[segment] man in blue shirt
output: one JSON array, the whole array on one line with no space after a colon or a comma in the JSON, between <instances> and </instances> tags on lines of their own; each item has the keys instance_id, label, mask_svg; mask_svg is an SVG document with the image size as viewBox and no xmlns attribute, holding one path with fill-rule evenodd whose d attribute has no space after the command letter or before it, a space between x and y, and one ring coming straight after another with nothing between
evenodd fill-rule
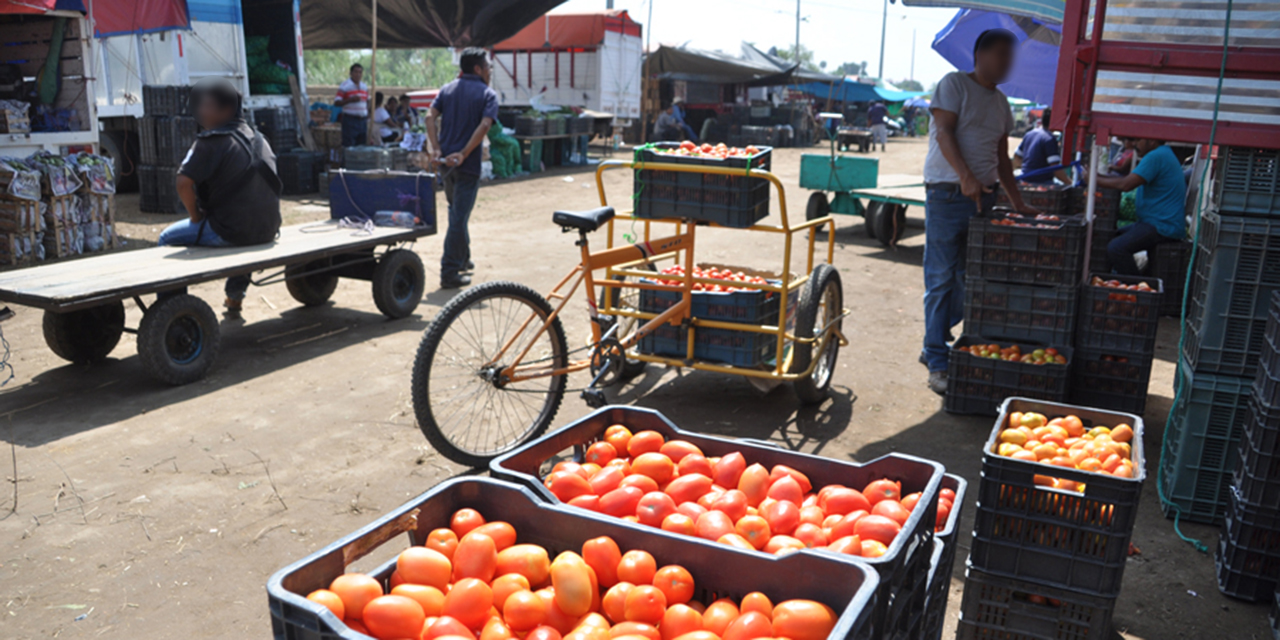
<instances>
[{"instance_id":1,"label":"man in blue shirt","mask_svg":"<svg viewBox=\"0 0 1280 640\"><path fill-rule=\"evenodd\" d=\"M679 127L685 135L685 139L696 143L700 141L692 128L685 119L685 114L683 108L683 99L676 97L671 104L671 113L675 119Z\"/></svg>"},{"instance_id":2,"label":"man in blue shirt","mask_svg":"<svg viewBox=\"0 0 1280 640\"><path fill-rule=\"evenodd\" d=\"M452 289L469 285L472 279L461 272L475 269L470 257L468 222L477 195L481 164L480 147L490 128L497 119L499 102L497 94L489 85L491 67L484 49L468 48L463 50L460 60L461 75L442 88L429 109L426 119L426 130L430 145L432 166L441 165L440 171L449 208L449 218L441 264L441 289Z\"/></svg>"},{"instance_id":3,"label":"man in blue shirt","mask_svg":"<svg viewBox=\"0 0 1280 640\"><path fill-rule=\"evenodd\" d=\"M868 112L868 121L873 134L872 145L873 150L876 143L880 143L882 152L886 150L887 142L887 126L886 121L888 114L887 109L882 103L877 101L872 104Z\"/></svg>"},{"instance_id":4,"label":"man in blue shirt","mask_svg":"<svg viewBox=\"0 0 1280 640\"><path fill-rule=\"evenodd\" d=\"M1051 116L1051 110L1046 108L1037 126L1026 134L1015 153L1013 161L1015 168L1021 168L1024 174L1061 164L1061 154L1058 142L1052 133L1046 129ZM1071 182L1064 169L1055 172L1043 173L1028 177L1019 177L1019 181L1038 184L1053 183L1055 176L1065 183Z\"/></svg>"},{"instance_id":5,"label":"man in blue shirt","mask_svg":"<svg viewBox=\"0 0 1280 640\"><path fill-rule=\"evenodd\" d=\"M1138 252L1152 249L1160 242L1182 240L1186 233L1186 219L1185 208L1186 186L1181 164L1173 153L1161 140L1139 139L1133 144L1141 159L1137 166L1129 175L1122 177L1098 176L1097 183L1099 187L1130 191L1136 189L1136 210L1138 221L1123 230L1106 248L1112 270L1121 275L1141 275L1133 255Z\"/></svg>"}]
</instances>

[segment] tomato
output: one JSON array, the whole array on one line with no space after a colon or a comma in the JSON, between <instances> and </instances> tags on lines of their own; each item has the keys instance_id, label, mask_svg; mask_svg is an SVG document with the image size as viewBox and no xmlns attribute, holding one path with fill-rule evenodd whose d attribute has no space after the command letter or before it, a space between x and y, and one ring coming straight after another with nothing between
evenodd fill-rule
<instances>
[{"instance_id":1,"label":"tomato","mask_svg":"<svg viewBox=\"0 0 1280 640\"><path fill-rule=\"evenodd\" d=\"M705 509L710 510L713 502L719 498L725 491L723 488L713 485L709 491L697 499L697 504Z\"/></svg>"},{"instance_id":2,"label":"tomato","mask_svg":"<svg viewBox=\"0 0 1280 640\"><path fill-rule=\"evenodd\" d=\"M694 502L709 491L712 485L712 478L698 473L683 474L673 480L666 486L665 493L671 497L677 505L686 502Z\"/></svg>"},{"instance_id":3,"label":"tomato","mask_svg":"<svg viewBox=\"0 0 1280 640\"><path fill-rule=\"evenodd\" d=\"M738 607L730 600L726 598L721 598L712 603L703 614L703 629L721 636L730 623L739 616Z\"/></svg>"},{"instance_id":4,"label":"tomato","mask_svg":"<svg viewBox=\"0 0 1280 640\"><path fill-rule=\"evenodd\" d=\"M748 507L746 494L736 489L726 491L712 502L710 509L722 512L729 517L731 521L736 522L747 514Z\"/></svg>"},{"instance_id":5,"label":"tomato","mask_svg":"<svg viewBox=\"0 0 1280 640\"><path fill-rule=\"evenodd\" d=\"M625 477L627 476L627 472L619 466L612 465L608 465L592 476L588 481L592 493L601 496L617 488Z\"/></svg>"},{"instance_id":6,"label":"tomato","mask_svg":"<svg viewBox=\"0 0 1280 640\"><path fill-rule=\"evenodd\" d=\"M549 626L562 634L570 632L576 625L578 617L569 615L560 608L556 601L554 589L548 588L535 592L543 602L546 619L544 626Z\"/></svg>"},{"instance_id":7,"label":"tomato","mask_svg":"<svg viewBox=\"0 0 1280 640\"><path fill-rule=\"evenodd\" d=\"M649 640L662 640L661 634L655 625L638 622L626 621L613 626L608 633L608 638L618 638L624 636L630 636L642 638Z\"/></svg>"},{"instance_id":8,"label":"tomato","mask_svg":"<svg viewBox=\"0 0 1280 640\"><path fill-rule=\"evenodd\" d=\"M664 438L660 433L650 430L645 430L634 434L628 443L627 450L631 457L634 459L645 453L657 453L661 448L664 443Z\"/></svg>"},{"instance_id":9,"label":"tomato","mask_svg":"<svg viewBox=\"0 0 1280 640\"><path fill-rule=\"evenodd\" d=\"M694 582L690 572L680 565L669 565L661 568L656 572L652 584L662 592L668 605L686 603L691 599L694 592Z\"/></svg>"},{"instance_id":10,"label":"tomato","mask_svg":"<svg viewBox=\"0 0 1280 640\"><path fill-rule=\"evenodd\" d=\"M558 555L551 564L550 570L555 602L563 612L570 616L579 617L590 611L593 598L593 577L589 567L582 557L572 552L567 551Z\"/></svg>"},{"instance_id":11,"label":"tomato","mask_svg":"<svg viewBox=\"0 0 1280 640\"><path fill-rule=\"evenodd\" d=\"M615 541L606 535L586 541L582 546L582 557L595 573L600 586L607 588L614 586L619 580L617 571L622 557L621 551Z\"/></svg>"},{"instance_id":12,"label":"tomato","mask_svg":"<svg viewBox=\"0 0 1280 640\"><path fill-rule=\"evenodd\" d=\"M430 549L438 551L451 561L455 550L458 544L458 537L451 529L445 528L439 528L430 532L424 546Z\"/></svg>"},{"instance_id":13,"label":"tomato","mask_svg":"<svg viewBox=\"0 0 1280 640\"><path fill-rule=\"evenodd\" d=\"M340 619L344 618L345 607L341 598L335 593L326 589L320 589L308 594L307 599L323 606L330 610L334 615Z\"/></svg>"},{"instance_id":14,"label":"tomato","mask_svg":"<svg viewBox=\"0 0 1280 640\"><path fill-rule=\"evenodd\" d=\"M533 591L529 580L524 575L517 573L507 573L496 578L491 585L494 598L494 605L499 611L503 610L507 598L512 594L518 591L525 590ZM427 615L431 615L429 611Z\"/></svg>"},{"instance_id":15,"label":"tomato","mask_svg":"<svg viewBox=\"0 0 1280 640\"><path fill-rule=\"evenodd\" d=\"M872 515L885 516L895 521L900 525L905 524L911 513L903 507L901 503L893 500L883 500L874 505L872 511Z\"/></svg>"},{"instance_id":16,"label":"tomato","mask_svg":"<svg viewBox=\"0 0 1280 640\"><path fill-rule=\"evenodd\" d=\"M606 616L611 620L616 623L625 621L625 601L628 593L634 588L634 584L627 582L618 582L606 592L601 602L601 607Z\"/></svg>"},{"instance_id":17,"label":"tomato","mask_svg":"<svg viewBox=\"0 0 1280 640\"><path fill-rule=\"evenodd\" d=\"M546 549L539 545L527 544L518 544L505 549L497 554L495 560L495 575L501 575L515 573L524 576L530 585L537 585L545 582L549 574L549 566L550 562Z\"/></svg>"},{"instance_id":18,"label":"tomato","mask_svg":"<svg viewBox=\"0 0 1280 640\"><path fill-rule=\"evenodd\" d=\"M795 479L790 476L784 476L771 483L767 492L767 496L776 500L783 501L789 501L799 506L804 500L804 493L800 485Z\"/></svg>"},{"instance_id":19,"label":"tomato","mask_svg":"<svg viewBox=\"0 0 1280 640\"><path fill-rule=\"evenodd\" d=\"M554 465L550 473L565 472L575 473L585 479L590 477L590 475L581 464L573 461L561 461Z\"/></svg>"},{"instance_id":20,"label":"tomato","mask_svg":"<svg viewBox=\"0 0 1280 640\"><path fill-rule=\"evenodd\" d=\"M794 640L822 640L828 637L835 626L838 617L832 609L824 604L809 600L788 600L778 604L773 608L772 623L772 632L775 637L785 637Z\"/></svg>"},{"instance_id":21,"label":"tomato","mask_svg":"<svg viewBox=\"0 0 1280 640\"><path fill-rule=\"evenodd\" d=\"M755 612L763 614L767 619L772 617L773 604L770 599L764 594L760 592L751 592L742 598L740 605L740 613L745 614L749 612Z\"/></svg>"},{"instance_id":22,"label":"tomato","mask_svg":"<svg viewBox=\"0 0 1280 640\"><path fill-rule=\"evenodd\" d=\"M423 640L446 637L459 637L471 640L475 640L475 636L470 629L469 629L459 621L449 616L441 616L434 619L434 621L425 626L425 631L422 635Z\"/></svg>"},{"instance_id":23,"label":"tomato","mask_svg":"<svg viewBox=\"0 0 1280 640\"><path fill-rule=\"evenodd\" d=\"M680 440L673 440L665 443L660 447L659 452L667 456L677 464L685 457L689 455L703 455L702 451L695 445L689 442Z\"/></svg>"},{"instance_id":24,"label":"tomato","mask_svg":"<svg viewBox=\"0 0 1280 640\"><path fill-rule=\"evenodd\" d=\"M800 523L808 523L821 526L826 518L825 514L820 507L813 505L802 506L800 510Z\"/></svg>"},{"instance_id":25,"label":"tomato","mask_svg":"<svg viewBox=\"0 0 1280 640\"><path fill-rule=\"evenodd\" d=\"M900 483L896 483L886 479L874 481L867 485L863 492L865 496L870 502L872 506L881 501L886 499L899 500L901 496L901 490Z\"/></svg>"},{"instance_id":26,"label":"tomato","mask_svg":"<svg viewBox=\"0 0 1280 640\"><path fill-rule=\"evenodd\" d=\"M370 635L369 631L359 620L353 619L344 619L343 622L346 626L353 630L366 635Z\"/></svg>"},{"instance_id":27,"label":"tomato","mask_svg":"<svg viewBox=\"0 0 1280 640\"><path fill-rule=\"evenodd\" d=\"M710 478L713 474L713 467L709 460L704 456L698 453L692 453L683 457L678 461L677 466L680 477L684 477L690 474L699 474Z\"/></svg>"},{"instance_id":28,"label":"tomato","mask_svg":"<svg viewBox=\"0 0 1280 640\"><path fill-rule=\"evenodd\" d=\"M652 583L657 568L655 558L645 551L633 550L623 554L617 569L617 576L619 580L631 583L635 585L648 585Z\"/></svg>"},{"instance_id":29,"label":"tomato","mask_svg":"<svg viewBox=\"0 0 1280 640\"><path fill-rule=\"evenodd\" d=\"M678 505L677 510L680 513L689 517L696 522L697 518L708 511L710 511L695 502L689 501L691 502L683 502Z\"/></svg>"},{"instance_id":30,"label":"tomato","mask_svg":"<svg viewBox=\"0 0 1280 640\"><path fill-rule=\"evenodd\" d=\"M653 625L659 624L664 616L666 605L666 599L662 591L651 585L637 585L627 594L624 605L624 616L627 621L642 622Z\"/></svg>"},{"instance_id":31,"label":"tomato","mask_svg":"<svg viewBox=\"0 0 1280 640\"><path fill-rule=\"evenodd\" d=\"M669 482L674 477L675 465L671 458L656 452L648 452L635 457L631 462L633 474L638 474L646 476L652 479L660 486Z\"/></svg>"},{"instance_id":32,"label":"tomato","mask_svg":"<svg viewBox=\"0 0 1280 640\"><path fill-rule=\"evenodd\" d=\"M818 525L811 523L801 523L796 528L792 536L803 542L807 548L824 547L828 544L829 540L827 535Z\"/></svg>"},{"instance_id":33,"label":"tomato","mask_svg":"<svg viewBox=\"0 0 1280 640\"><path fill-rule=\"evenodd\" d=\"M770 478L771 482L775 482L785 476L789 476L795 480L801 488L802 493L809 493L812 489L812 485L808 477L803 473L784 465L775 465L770 472Z\"/></svg>"},{"instance_id":34,"label":"tomato","mask_svg":"<svg viewBox=\"0 0 1280 640\"><path fill-rule=\"evenodd\" d=\"M412 584L403 584L395 587L391 590L391 594L410 598L417 602L423 610L424 614L429 617L440 616L445 598L444 592L434 587Z\"/></svg>"},{"instance_id":35,"label":"tomato","mask_svg":"<svg viewBox=\"0 0 1280 640\"><path fill-rule=\"evenodd\" d=\"M535 593L525 590L514 592L509 596L503 610L503 618L510 628L518 632L528 631L542 624L546 618L546 612L542 601Z\"/></svg>"},{"instance_id":36,"label":"tomato","mask_svg":"<svg viewBox=\"0 0 1280 640\"><path fill-rule=\"evenodd\" d=\"M913 511L922 496L922 492L916 492L903 497L901 501L901 506L908 511Z\"/></svg>"},{"instance_id":37,"label":"tomato","mask_svg":"<svg viewBox=\"0 0 1280 640\"><path fill-rule=\"evenodd\" d=\"M421 633L426 617L420 605L413 599L398 595L382 595L370 601L363 610L361 620L373 636L380 639L391 640L416 637Z\"/></svg>"},{"instance_id":38,"label":"tomato","mask_svg":"<svg viewBox=\"0 0 1280 640\"><path fill-rule=\"evenodd\" d=\"M876 540L866 539L861 541L861 550L860 554L862 557L875 558L885 555L888 551L888 547L883 543Z\"/></svg>"},{"instance_id":39,"label":"tomato","mask_svg":"<svg viewBox=\"0 0 1280 640\"><path fill-rule=\"evenodd\" d=\"M497 552L496 546L492 538L482 533L470 533L461 539L454 555L453 570L453 580L457 580L468 577L477 578L487 582L491 581L496 572Z\"/></svg>"},{"instance_id":40,"label":"tomato","mask_svg":"<svg viewBox=\"0 0 1280 640\"><path fill-rule=\"evenodd\" d=\"M601 496L599 505L601 512L614 517L621 517L635 514L639 502L645 493L639 488L632 486L622 486Z\"/></svg>"},{"instance_id":41,"label":"tomato","mask_svg":"<svg viewBox=\"0 0 1280 640\"><path fill-rule=\"evenodd\" d=\"M531 630L525 637L525 640L562 640L562 634L556 629L550 626L544 625Z\"/></svg>"},{"instance_id":42,"label":"tomato","mask_svg":"<svg viewBox=\"0 0 1280 640\"><path fill-rule=\"evenodd\" d=\"M693 536L696 530L695 521L687 515L678 512L667 516L661 524L661 529L670 532Z\"/></svg>"},{"instance_id":43,"label":"tomato","mask_svg":"<svg viewBox=\"0 0 1280 640\"><path fill-rule=\"evenodd\" d=\"M756 549L764 549L771 536L771 529L766 519L757 515L747 515L738 520L735 526L735 531L752 545Z\"/></svg>"},{"instance_id":44,"label":"tomato","mask_svg":"<svg viewBox=\"0 0 1280 640\"><path fill-rule=\"evenodd\" d=\"M764 614L756 611L741 614L729 624L722 634L722 640L753 640L757 638L767 638L772 636L772 626L770 618Z\"/></svg>"},{"instance_id":45,"label":"tomato","mask_svg":"<svg viewBox=\"0 0 1280 640\"><path fill-rule=\"evenodd\" d=\"M460 539L472 530L486 522L481 514L473 509L465 508L457 511L452 518L450 527L457 537Z\"/></svg>"},{"instance_id":46,"label":"tomato","mask_svg":"<svg viewBox=\"0 0 1280 640\"><path fill-rule=\"evenodd\" d=\"M589 627L606 631L611 628L612 624L605 616L597 612L591 612L578 621L578 628Z\"/></svg>"},{"instance_id":47,"label":"tomato","mask_svg":"<svg viewBox=\"0 0 1280 640\"><path fill-rule=\"evenodd\" d=\"M344 574L334 579L328 589L338 596L343 603L345 618L361 620L363 611L366 605L375 598L382 595L382 588L378 581L367 575L354 573L350 574Z\"/></svg>"},{"instance_id":48,"label":"tomato","mask_svg":"<svg viewBox=\"0 0 1280 640\"><path fill-rule=\"evenodd\" d=\"M714 541L726 534L735 532L734 523L726 514L720 511L708 511L697 518L695 522L695 536Z\"/></svg>"},{"instance_id":49,"label":"tomato","mask_svg":"<svg viewBox=\"0 0 1280 640\"><path fill-rule=\"evenodd\" d=\"M588 462L603 466L614 459L618 457L618 451L611 443L602 441L592 444L585 453L584 459Z\"/></svg>"},{"instance_id":50,"label":"tomato","mask_svg":"<svg viewBox=\"0 0 1280 640\"><path fill-rule=\"evenodd\" d=\"M770 530L774 535L782 534L790 535L799 524L800 510L796 504L788 501L776 501L761 508L761 514L769 524Z\"/></svg>"},{"instance_id":51,"label":"tomato","mask_svg":"<svg viewBox=\"0 0 1280 640\"><path fill-rule=\"evenodd\" d=\"M752 543L738 533L734 532L723 535L715 541L716 542L735 548L747 551L752 551L756 550Z\"/></svg>"},{"instance_id":52,"label":"tomato","mask_svg":"<svg viewBox=\"0 0 1280 640\"><path fill-rule=\"evenodd\" d=\"M662 636L662 640L670 640L687 633L703 630L702 614L697 610L689 606L681 604L671 606L667 609L659 626Z\"/></svg>"},{"instance_id":53,"label":"tomato","mask_svg":"<svg viewBox=\"0 0 1280 640\"><path fill-rule=\"evenodd\" d=\"M704 630L697 630L675 637L674 640L721 640L720 636L712 632Z\"/></svg>"},{"instance_id":54,"label":"tomato","mask_svg":"<svg viewBox=\"0 0 1280 640\"><path fill-rule=\"evenodd\" d=\"M747 466L744 456L738 452L733 452L720 458L713 466L712 478L715 484L724 487L737 487L740 477Z\"/></svg>"},{"instance_id":55,"label":"tomato","mask_svg":"<svg viewBox=\"0 0 1280 640\"><path fill-rule=\"evenodd\" d=\"M588 480L578 473L567 471L557 471L549 475L543 484L560 500L566 502L577 496L593 493L592 487Z\"/></svg>"},{"instance_id":56,"label":"tomato","mask_svg":"<svg viewBox=\"0 0 1280 640\"><path fill-rule=\"evenodd\" d=\"M763 465L753 464L742 471L736 484L731 486L736 486L738 490L744 493L750 506L759 506L767 496L770 484L768 471Z\"/></svg>"},{"instance_id":57,"label":"tomato","mask_svg":"<svg viewBox=\"0 0 1280 640\"><path fill-rule=\"evenodd\" d=\"M485 623L478 640L511 640L515 638L515 634L509 626L505 623L501 617L492 617Z\"/></svg>"},{"instance_id":58,"label":"tomato","mask_svg":"<svg viewBox=\"0 0 1280 640\"><path fill-rule=\"evenodd\" d=\"M568 501L567 505L591 511L600 512L600 497L592 494L586 494L580 495Z\"/></svg>"},{"instance_id":59,"label":"tomato","mask_svg":"<svg viewBox=\"0 0 1280 640\"><path fill-rule=\"evenodd\" d=\"M640 523L650 526L659 527L664 519L668 516L676 513L677 505L671 496L662 492L656 491L645 494L638 503L636 514Z\"/></svg>"},{"instance_id":60,"label":"tomato","mask_svg":"<svg viewBox=\"0 0 1280 640\"><path fill-rule=\"evenodd\" d=\"M479 579L471 578L464 578L454 583L445 596L441 614L452 617L472 629L481 628L489 617L489 611L493 604L493 594L489 585Z\"/></svg>"},{"instance_id":61,"label":"tomato","mask_svg":"<svg viewBox=\"0 0 1280 640\"><path fill-rule=\"evenodd\" d=\"M849 535L837 539L831 542L827 548L837 553L840 553L857 556L861 556L861 541L859 537L855 535Z\"/></svg>"},{"instance_id":62,"label":"tomato","mask_svg":"<svg viewBox=\"0 0 1280 640\"><path fill-rule=\"evenodd\" d=\"M854 533L863 539L864 543L868 540L874 540L887 545L891 544L901 530L901 525L893 519L880 515L873 515L861 517L854 526Z\"/></svg>"},{"instance_id":63,"label":"tomato","mask_svg":"<svg viewBox=\"0 0 1280 640\"><path fill-rule=\"evenodd\" d=\"M619 488L632 487L640 489L642 495L649 492L661 490L659 484L652 478L646 475L637 473L633 473L625 477L619 485Z\"/></svg>"}]
</instances>

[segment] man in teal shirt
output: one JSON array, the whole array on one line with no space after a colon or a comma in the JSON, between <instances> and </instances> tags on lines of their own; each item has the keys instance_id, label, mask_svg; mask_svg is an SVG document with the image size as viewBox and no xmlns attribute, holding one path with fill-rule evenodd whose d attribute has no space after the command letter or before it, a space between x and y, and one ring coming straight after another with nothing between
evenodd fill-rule
<instances>
[{"instance_id":1,"label":"man in teal shirt","mask_svg":"<svg viewBox=\"0 0 1280 640\"><path fill-rule=\"evenodd\" d=\"M1097 176L1097 186L1105 188L1112 188L1127 192L1136 189L1136 209L1138 221L1126 228L1109 243L1106 248L1111 268L1120 275L1141 275L1133 255L1138 252L1152 249L1161 242L1184 239L1186 232L1185 207L1186 185L1181 164L1173 153L1162 141L1146 139L1135 140L1135 147L1142 160L1129 175L1121 177Z\"/></svg>"}]
</instances>

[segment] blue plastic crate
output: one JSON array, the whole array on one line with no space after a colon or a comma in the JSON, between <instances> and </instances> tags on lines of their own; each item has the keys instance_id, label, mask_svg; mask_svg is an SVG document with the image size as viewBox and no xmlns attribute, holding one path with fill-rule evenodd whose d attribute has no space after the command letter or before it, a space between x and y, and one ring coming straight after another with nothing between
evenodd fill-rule
<instances>
[{"instance_id":1,"label":"blue plastic crate","mask_svg":"<svg viewBox=\"0 0 1280 640\"><path fill-rule=\"evenodd\" d=\"M423 226L431 229L433 233L436 229L434 174L418 172L414 173L379 170L367 171L348 171L340 169L332 172L329 185L331 219L372 219L376 211L412 211L421 221Z\"/></svg>"}]
</instances>

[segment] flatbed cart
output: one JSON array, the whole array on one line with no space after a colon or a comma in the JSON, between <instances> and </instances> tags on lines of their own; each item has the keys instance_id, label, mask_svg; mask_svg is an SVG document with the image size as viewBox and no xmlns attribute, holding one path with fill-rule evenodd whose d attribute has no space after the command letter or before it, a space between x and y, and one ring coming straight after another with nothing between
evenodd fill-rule
<instances>
[{"instance_id":1,"label":"flatbed cart","mask_svg":"<svg viewBox=\"0 0 1280 640\"><path fill-rule=\"evenodd\" d=\"M284 281L292 297L308 307L325 303L333 293L339 277L371 281L375 306L390 319L407 317L416 309L424 294L425 276L422 260L408 247L418 238L435 233L434 226L407 228L371 226L355 229L334 221L284 227L273 244L229 248L193 247L153 247L0 272L0 300L44 310L43 331L47 344L56 355L78 364L102 361L115 348L123 332L136 333L139 358L148 372L160 381L173 385L188 384L204 377L217 358L220 343L218 318L208 304L186 291L192 285L268 270L252 282L257 287ZM145 312L138 328L125 327L125 300L132 300ZM141 296L163 293L148 305Z\"/></svg>"},{"instance_id":2,"label":"flatbed cart","mask_svg":"<svg viewBox=\"0 0 1280 640\"><path fill-rule=\"evenodd\" d=\"M871 147L873 138L872 132L868 129L855 127L842 127L837 128L836 141L840 151L847 151L855 149L861 153L865 153L869 151Z\"/></svg>"},{"instance_id":3,"label":"flatbed cart","mask_svg":"<svg viewBox=\"0 0 1280 640\"><path fill-rule=\"evenodd\" d=\"M925 196L923 180L918 176L892 174L880 176L878 172L878 158L855 157L838 154L834 140L830 154L802 154L800 170L800 187L813 190L806 207L806 219L811 220L834 214L863 216L867 234L888 246L893 246L901 236L905 226L906 207L910 205L924 206Z\"/></svg>"}]
</instances>

